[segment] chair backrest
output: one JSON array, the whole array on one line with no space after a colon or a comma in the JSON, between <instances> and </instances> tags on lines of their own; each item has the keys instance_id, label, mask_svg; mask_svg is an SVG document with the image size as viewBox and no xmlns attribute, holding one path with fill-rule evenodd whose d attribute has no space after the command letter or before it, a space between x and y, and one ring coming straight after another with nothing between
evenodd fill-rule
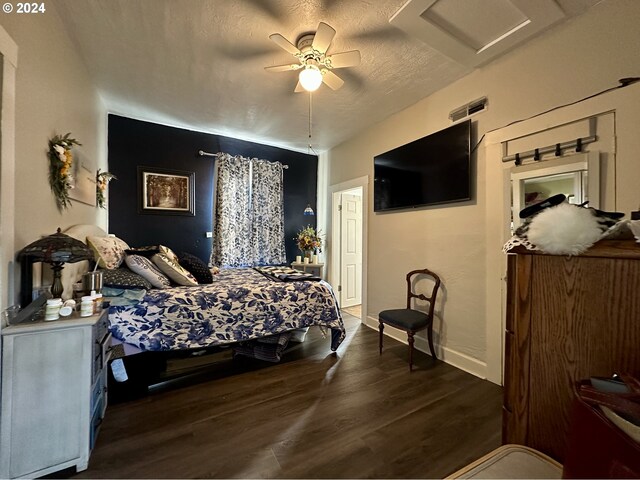
<instances>
[{"instance_id":1,"label":"chair backrest","mask_svg":"<svg viewBox=\"0 0 640 480\"><path fill-rule=\"evenodd\" d=\"M427 269L423 269L421 270L415 270L408 273L406 277L407 283L407 309L411 309L411 298L415 298L429 302L429 310L428 315L432 319L434 310L437 293L441 282L437 274L434 273ZM413 292L411 287L412 277L420 274L430 276L434 280L434 284L430 297L423 294L417 294Z\"/></svg>"}]
</instances>

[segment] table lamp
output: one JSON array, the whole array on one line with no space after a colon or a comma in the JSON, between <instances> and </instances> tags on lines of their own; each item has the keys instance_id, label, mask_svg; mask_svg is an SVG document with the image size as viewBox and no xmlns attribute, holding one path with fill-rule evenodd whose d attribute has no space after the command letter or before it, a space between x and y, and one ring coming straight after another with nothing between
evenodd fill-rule
<instances>
[{"instance_id":1,"label":"table lamp","mask_svg":"<svg viewBox=\"0 0 640 480\"><path fill-rule=\"evenodd\" d=\"M43 262L51 264L53 272L53 283L51 287L51 292L54 298L61 298L64 288L61 279L61 272L64 263L74 263L83 260L90 260L94 258L92 251L84 243L61 232L59 227L56 233L37 240L22 249L18 254L18 258L25 262Z\"/></svg>"}]
</instances>

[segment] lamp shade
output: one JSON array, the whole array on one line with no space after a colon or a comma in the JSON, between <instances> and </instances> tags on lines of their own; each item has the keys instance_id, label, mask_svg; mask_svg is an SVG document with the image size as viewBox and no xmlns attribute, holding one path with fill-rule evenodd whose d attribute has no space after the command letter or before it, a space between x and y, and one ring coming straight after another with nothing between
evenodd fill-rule
<instances>
[{"instance_id":1,"label":"lamp shade","mask_svg":"<svg viewBox=\"0 0 640 480\"><path fill-rule=\"evenodd\" d=\"M299 80L302 87L306 90L310 92L316 91L320 86L322 82L323 77L321 72L316 66L312 65L308 65L299 73Z\"/></svg>"},{"instance_id":2,"label":"lamp shade","mask_svg":"<svg viewBox=\"0 0 640 480\"><path fill-rule=\"evenodd\" d=\"M23 271L30 270L30 266L32 262L43 262L52 264L53 276L53 283L51 287L51 292L54 298L58 298L62 296L63 290L63 285L61 279L61 272L64 263L74 263L83 260L88 260L93 258L92 252L84 243L61 232L59 227L56 233L35 241L25 247L19 252L18 257L23 261ZM24 291L23 303L28 294L26 290L27 286L23 285ZM32 288L29 284L28 288Z\"/></svg>"},{"instance_id":3,"label":"lamp shade","mask_svg":"<svg viewBox=\"0 0 640 480\"><path fill-rule=\"evenodd\" d=\"M311 216L314 215L314 211L311 207L310 204L307 204L307 205L303 212L303 215L307 216Z\"/></svg>"},{"instance_id":4,"label":"lamp shade","mask_svg":"<svg viewBox=\"0 0 640 480\"><path fill-rule=\"evenodd\" d=\"M28 257L33 261L37 262L54 263L74 263L83 260L89 260L94 258L93 254L89 247L80 241L61 232L59 227L56 233L42 238L33 242L22 249L18 255L19 258Z\"/></svg>"}]
</instances>

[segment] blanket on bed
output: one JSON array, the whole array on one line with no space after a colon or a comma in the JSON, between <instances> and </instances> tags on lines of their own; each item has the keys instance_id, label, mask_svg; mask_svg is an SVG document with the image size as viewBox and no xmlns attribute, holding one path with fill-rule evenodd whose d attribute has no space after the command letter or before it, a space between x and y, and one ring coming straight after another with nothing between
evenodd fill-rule
<instances>
[{"instance_id":1,"label":"blanket on bed","mask_svg":"<svg viewBox=\"0 0 640 480\"><path fill-rule=\"evenodd\" d=\"M318 281L322 279L315 275L297 270L289 267L275 266L264 266L260 267L254 267L255 270L272 279L275 280L287 282L308 280L306 281Z\"/></svg>"},{"instance_id":2,"label":"blanket on bed","mask_svg":"<svg viewBox=\"0 0 640 480\"><path fill-rule=\"evenodd\" d=\"M335 351L345 337L345 329L335 297L330 285L323 281L310 282L306 281L288 282L274 281L251 269L223 269L215 276L213 284L155 290L150 290L139 304L131 306L112 306L109 310L110 331L115 338L144 350L155 351L197 348L226 344L264 337L299 328L316 325L331 328L331 349Z\"/></svg>"}]
</instances>

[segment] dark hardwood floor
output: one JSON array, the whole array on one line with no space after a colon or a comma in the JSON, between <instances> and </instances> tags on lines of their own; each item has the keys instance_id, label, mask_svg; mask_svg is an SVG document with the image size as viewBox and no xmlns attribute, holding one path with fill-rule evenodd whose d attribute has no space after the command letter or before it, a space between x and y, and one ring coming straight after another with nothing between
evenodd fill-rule
<instances>
[{"instance_id":1,"label":"dark hardwood floor","mask_svg":"<svg viewBox=\"0 0 640 480\"><path fill-rule=\"evenodd\" d=\"M442 478L500 445L501 423L501 388L441 362L432 362L429 356L416 351L414 371L409 373L407 365L407 346L385 337L385 351L379 357L377 332L361 325L355 317L344 315L348 330L346 339L335 355L329 351L329 338L323 338L318 328L311 328L306 341L288 351L280 364L270 365L248 359L223 357L207 374L212 380L175 389L155 392L136 400L110 405L87 470L76 474L75 478Z\"/></svg>"}]
</instances>

